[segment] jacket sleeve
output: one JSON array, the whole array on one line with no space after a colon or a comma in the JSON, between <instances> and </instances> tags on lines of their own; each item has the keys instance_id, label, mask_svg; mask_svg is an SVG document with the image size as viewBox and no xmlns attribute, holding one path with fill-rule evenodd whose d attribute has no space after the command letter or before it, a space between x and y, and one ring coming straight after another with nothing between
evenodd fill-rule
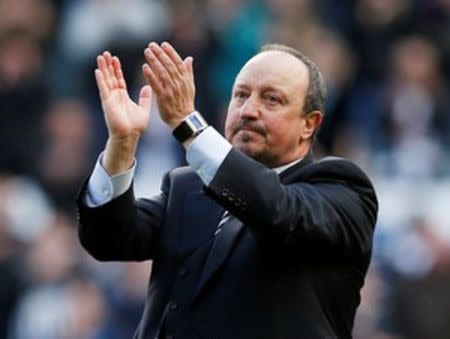
<instances>
[{"instance_id":1,"label":"jacket sleeve","mask_svg":"<svg viewBox=\"0 0 450 339\"><path fill-rule=\"evenodd\" d=\"M356 253L370 254L377 211L377 200L371 183L358 167L343 159L315 163L301 169L297 179L283 185L278 175L273 171L254 161L236 150L232 150L225 159L207 190L209 194L251 229L254 235L270 245L286 250L314 252L318 251L342 255L352 255Z\"/></svg>"},{"instance_id":2,"label":"jacket sleeve","mask_svg":"<svg viewBox=\"0 0 450 339\"><path fill-rule=\"evenodd\" d=\"M83 203L86 192L87 181L81 190L77 199L78 231L80 242L85 249L96 259L102 261L140 261L154 259L158 243L160 227L164 219L165 209L170 182L168 173L163 180L160 194L150 199L135 199L132 185L124 194L101 206L92 208Z\"/></svg>"}]
</instances>

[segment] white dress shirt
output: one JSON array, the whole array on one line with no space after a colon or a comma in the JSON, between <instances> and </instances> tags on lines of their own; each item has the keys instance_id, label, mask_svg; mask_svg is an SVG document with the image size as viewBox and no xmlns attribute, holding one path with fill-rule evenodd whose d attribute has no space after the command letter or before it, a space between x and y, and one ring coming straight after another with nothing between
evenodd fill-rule
<instances>
[{"instance_id":1,"label":"white dress shirt","mask_svg":"<svg viewBox=\"0 0 450 339\"><path fill-rule=\"evenodd\" d=\"M212 181L220 166L233 146L219 133L214 128L210 126L195 138L186 151L186 160L190 167L198 174L205 185L208 185ZM88 184L86 198L86 204L90 207L97 207L105 204L127 191L132 182L136 166L136 159L132 167L127 171L110 177L101 164L102 160L102 153L97 162ZM302 157L288 164L272 169L279 173L301 161Z\"/></svg>"}]
</instances>

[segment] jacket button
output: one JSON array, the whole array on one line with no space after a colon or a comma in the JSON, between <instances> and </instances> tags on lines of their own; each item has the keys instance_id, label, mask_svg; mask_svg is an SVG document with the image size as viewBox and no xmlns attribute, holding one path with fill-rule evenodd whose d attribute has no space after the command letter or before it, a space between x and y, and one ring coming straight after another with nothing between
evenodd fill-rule
<instances>
[{"instance_id":1,"label":"jacket button","mask_svg":"<svg viewBox=\"0 0 450 339\"><path fill-rule=\"evenodd\" d=\"M177 303L174 301L170 301L169 304L169 308L172 310L176 310L177 308Z\"/></svg>"},{"instance_id":2,"label":"jacket button","mask_svg":"<svg viewBox=\"0 0 450 339\"><path fill-rule=\"evenodd\" d=\"M186 276L188 272L187 269L183 268L178 272L178 274L180 277L184 277Z\"/></svg>"},{"instance_id":3,"label":"jacket button","mask_svg":"<svg viewBox=\"0 0 450 339\"><path fill-rule=\"evenodd\" d=\"M229 190L226 188L225 187L222 191L222 196L224 197L228 196Z\"/></svg>"}]
</instances>

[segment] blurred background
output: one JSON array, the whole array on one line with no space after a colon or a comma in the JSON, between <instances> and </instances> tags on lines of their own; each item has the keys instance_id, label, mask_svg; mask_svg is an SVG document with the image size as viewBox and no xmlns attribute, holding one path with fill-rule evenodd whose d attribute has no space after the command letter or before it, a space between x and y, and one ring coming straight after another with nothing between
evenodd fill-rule
<instances>
[{"instance_id":1,"label":"blurred background","mask_svg":"<svg viewBox=\"0 0 450 339\"><path fill-rule=\"evenodd\" d=\"M334 154L352 159L369 173L379 193L380 211L372 263L357 316L354 334L356 339L450 338L450 0L179 0L0 0L0 339L112 339L131 338L141 315L151 263L97 263L81 249L76 236L75 197L79 186L90 172L107 138L93 74L96 55L107 49L121 57L130 92L135 99L143 80L140 73L143 49L149 41L170 41L183 56L194 56L197 91L197 109L221 131L234 77L244 62L265 42L282 42L298 48L318 63L327 81L329 96L326 108L326 119L320 134L316 154ZM184 162L184 154L154 113L147 132L141 140L136 177L136 191L139 196L157 193L163 172Z\"/></svg>"}]
</instances>

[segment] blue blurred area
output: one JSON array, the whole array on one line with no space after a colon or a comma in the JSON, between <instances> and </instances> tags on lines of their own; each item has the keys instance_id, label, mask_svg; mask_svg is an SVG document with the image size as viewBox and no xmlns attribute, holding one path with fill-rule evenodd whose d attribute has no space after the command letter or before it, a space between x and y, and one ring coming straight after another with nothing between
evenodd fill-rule
<instances>
[{"instance_id":1,"label":"blue blurred area","mask_svg":"<svg viewBox=\"0 0 450 339\"><path fill-rule=\"evenodd\" d=\"M450 338L450 157L450 0L264 0L171 0L0 0L0 339L118 339L131 337L141 314L152 263L97 263L81 249L76 238L74 198L80 185L89 174L106 140L106 131L93 75L96 55L107 49L121 58L130 91L135 98L144 82L140 73L145 46L151 41L170 41L182 56L193 56L197 90L197 109L221 131L234 77L245 62L266 42L284 43L299 49L316 62L326 78L328 90L326 118L319 135L316 153L338 155L352 159L369 173L379 192L380 210L371 269L368 275L355 325L354 337L358 339L383 338ZM162 175L171 168L184 163L184 154L154 111L148 130L140 144L135 186L138 195L157 194Z\"/></svg>"}]
</instances>

